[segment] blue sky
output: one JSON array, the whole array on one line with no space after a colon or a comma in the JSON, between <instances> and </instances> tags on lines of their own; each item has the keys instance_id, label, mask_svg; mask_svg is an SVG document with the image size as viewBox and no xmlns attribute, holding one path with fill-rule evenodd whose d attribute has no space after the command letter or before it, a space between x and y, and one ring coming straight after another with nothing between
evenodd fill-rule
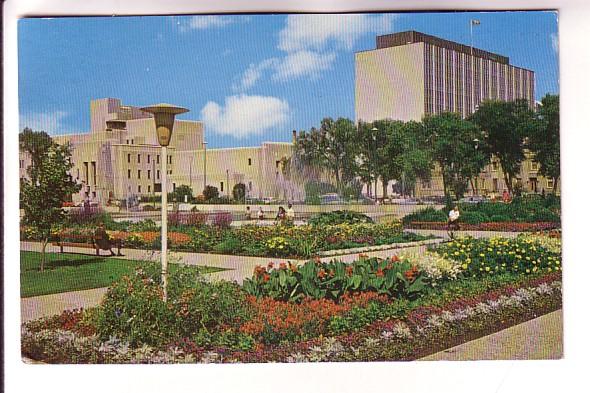
<instances>
[{"instance_id":1,"label":"blue sky","mask_svg":"<svg viewBox=\"0 0 590 393\"><path fill-rule=\"evenodd\" d=\"M482 24L474 27L473 42L475 47L509 56L511 64L535 71L537 100L547 93L558 94L557 14L552 12L528 12L465 13L418 13L350 15L236 15L214 16L24 19L19 22L19 102L21 127L46 130L51 134L89 131L89 103L92 98L119 97L125 104L141 106L161 102L177 104L192 110L179 118L205 121L207 139L212 147L253 146L265 141L289 141L293 129L302 130L318 125L324 116L354 118L354 52L375 48L375 35L410 30L416 30L469 45L469 19L478 19Z\"/></svg>"}]
</instances>

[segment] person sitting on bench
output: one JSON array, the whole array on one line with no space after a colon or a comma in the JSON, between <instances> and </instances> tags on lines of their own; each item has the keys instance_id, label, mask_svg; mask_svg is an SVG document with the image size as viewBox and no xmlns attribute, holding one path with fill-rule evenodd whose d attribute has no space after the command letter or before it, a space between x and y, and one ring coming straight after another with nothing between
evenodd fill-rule
<instances>
[{"instance_id":1,"label":"person sitting on bench","mask_svg":"<svg viewBox=\"0 0 590 393\"><path fill-rule=\"evenodd\" d=\"M97 228L95 232L95 237L94 239L96 248L110 251L112 256L116 255L115 254L112 249L113 245L117 247L118 251L117 255L122 257L121 248L122 243L121 240L111 240L108 234L105 229L104 223L100 223Z\"/></svg>"}]
</instances>

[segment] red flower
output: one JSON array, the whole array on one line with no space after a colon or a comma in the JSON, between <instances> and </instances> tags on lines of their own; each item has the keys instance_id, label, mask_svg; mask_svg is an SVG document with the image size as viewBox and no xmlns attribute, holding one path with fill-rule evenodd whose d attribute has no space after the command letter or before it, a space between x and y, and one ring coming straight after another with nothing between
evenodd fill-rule
<instances>
[{"instance_id":1,"label":"red flower","mask_svg":"<svg viewBox=\"0 0 590 393\"><path fill-rule=\"evenodd\" d=\"M286 263L282 262L281 262L279 266L280 271L281 270L285 270L287 267Z\"/></svg>"},{"instance_id":2,"label":"red flower","mask_svg":"<svg viewBox=\"0 0 590 393\"><path fill-rule=\"evenodd\" d=\"M263 282L268 282L270 279L270 275L266 273L265 273L263 277Z\"/></svg>"},{"instance_id":3,"label":"red flower","mask_svg":"<svg viewBox=\"0 0 590 393\"><path fill-rule=\"evenodd\" d=\"M351 266L347 266L346 269L346 273L348 277L352 276L353 271L353 267Z\"/></svg>"},{"instance_id":4,"label":"red flower","mask_svg":"<svg viewBox=\"0 0 590 393\"><path fill-rule=\"evenodd\" d=\"M383 277L384 275L383 270L380 268L378 268L375 274L378 277Z\"/></svg>"},{"instance_id":5,"label":"red flower","mask_svg":"<svg viewBox=\"0 0 590 393\"><path fill-rule=\"evenodd\" d=\"M399 262L400 260L400 259L397 255L393 255L395 256L391 257L391 260L394 262Z\"/></svg>"},{"instance_id":6,"label":"red flower","mask_svg":"<svg viewBox=\"0 0 590 393\"><path fill-rule=\"evenodd\" d=\"M274 267L274 263L273 262L269 262L267 267L269 270L273 268Z\"/></svg>"},{"instance_id":7,"label":"red flower","mask_svg":"<svg viewBox=\"0 0 590 393\"><path fill-rule=\"evenodd\" d=\"M317 274L317 277L321 279L323 279L325 277L326 273L324 269L320 269Z\"/></svg>"}]
</instances>

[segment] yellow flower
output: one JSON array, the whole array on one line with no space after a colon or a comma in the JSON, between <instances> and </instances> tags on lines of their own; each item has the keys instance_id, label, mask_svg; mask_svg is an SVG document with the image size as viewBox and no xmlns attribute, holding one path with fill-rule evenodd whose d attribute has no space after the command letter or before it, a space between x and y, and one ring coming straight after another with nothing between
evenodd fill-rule
<instances>
[{"instance_id":1,"label":"yellow flower","mask_svg":"<svg viewBox=\"0 0 590 393\"><path fill-rule=\"evenodd\" d=\"M463 269L467 269L468 265L467 264L463 264L462 267Z\"/></svg>"},{"instance_id":2,"label":"yellow flower","mask_svg":"<svg viewBox=\"0 0 590 393\"><path fill-rule=\"evenodd\" d=\"M489 272L490 271L490 267L486 266L485 268L486 269L484 270Z\"/></svg>"},{"instance_id":3,"label":"yellow flower","mask_svg":"<svg viewBox=\"0 0 590 393\"><path fill-rule=\"evenodd\" d=\"M480 253L479 255L480 257L484 257L486 256L482 253Z\"/></svg>"},{"instance_id":4,"label":"yellow flower","mask_svg":"<svg viewBox=\"0 0 590 393\"><path fill-rule=\"evenodd\" d=\"M526 273L530 273L530 269L526 269Z\"/></svg>"}]
</instances>

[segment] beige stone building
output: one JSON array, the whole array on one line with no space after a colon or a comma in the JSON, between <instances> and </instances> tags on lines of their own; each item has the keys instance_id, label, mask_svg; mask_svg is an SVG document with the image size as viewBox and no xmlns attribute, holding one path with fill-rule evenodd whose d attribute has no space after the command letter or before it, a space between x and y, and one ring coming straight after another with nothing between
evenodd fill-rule
<instances>
[{"instance_id":1,"label":"beige stone building","mask_svg":"<svg viewBox=\"0 0 590 393\"><path fill-rule=\"evenodd\" d=\"M408 31L376 37L376 49L355 53L355 112L357 121L370 122L381 119L421 121L425 115L453 112L459 113L464 117L474 112L478 104L485 100L505 100L526 99L534 108L534 71L511 65L508 57L414 31ZM531 154L527 154L528 159L522 165L519 182L525 192L552 192L555 186L548 180L538 175L538 164L531 160ZM502 193L506 188L498 163L494 158L481 175L475 188L481 193ZM432 182L416 184L415 196L439 196L443 194L442 179L438 170L434 170ZM377 196L382 196L382 185L378 183Z\"/></svg>"},{"instance_id":2,"label":"beige stone building","mask_svg":"<svg viewBox=\"0 0 590 393\"><path fill-rule=\"evenodd\" d=\"M122 105L120 100L115 98L92 100L90 105L91 128L89 133L63 135L52 137L59 144L71 143L72 149L72 159L74 166L71 171L72 177L82 185L82 190L71 198L75 204L88 198L100 204L105 204L110 200L122 200L134 196L140 197L160 195L162 174L161 169L162 160L168 159L168 193L181 185L190 185L195 195L202 193L205 183L217 187L222 195L230 196L235 183L246 184L247 196L254 198L294 199L302 197L282 176L281 159L291 157L293 144L270 142L258 147L206 149L203 123L199 121L175 120L173 134L168 151L168 157L161 157L161 149L156 139L155 124L150 114L143 112L137 107ZM26 169L30 164L30 159L26 153L20 152L20 177L26 176Z\"/></svg>"}]
</instances>

